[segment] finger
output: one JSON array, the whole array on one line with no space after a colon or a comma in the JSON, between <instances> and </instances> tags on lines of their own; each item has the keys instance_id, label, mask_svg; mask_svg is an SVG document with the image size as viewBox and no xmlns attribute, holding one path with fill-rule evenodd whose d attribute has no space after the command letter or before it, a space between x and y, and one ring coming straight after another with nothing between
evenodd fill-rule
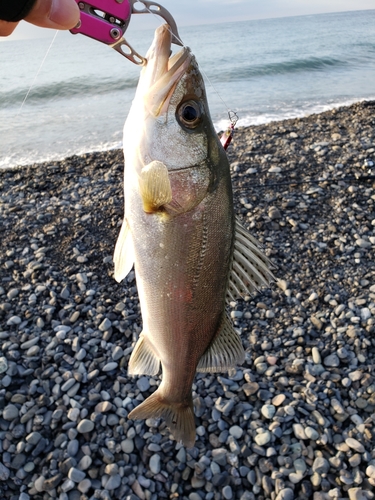
<instances>
[{"instance_id":1,"label":"finger","mask_svg":"<svg viewBox=\"0 0 375 500\"><path fill-rule=\"evenodd\" d=\"M56 29L71 29L78 24L80 13L77 3L73 0L38 0L28 16L24 19L37 26Z\"/></svg>"},{"instance_id":2,"label":"finger","mask_svg":"<svg viewBox=\"0 0 375 500\"><path fill-rule=\"evenodd\" d=\"M9 22L1 20L0 21L0 36L9 36L14 30L18 24L18 22Z\"/></svg>"}]
</instances>

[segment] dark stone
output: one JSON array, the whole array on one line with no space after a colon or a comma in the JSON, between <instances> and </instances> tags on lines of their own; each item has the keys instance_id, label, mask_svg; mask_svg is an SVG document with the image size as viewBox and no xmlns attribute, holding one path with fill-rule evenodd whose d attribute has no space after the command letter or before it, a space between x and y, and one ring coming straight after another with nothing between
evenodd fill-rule
<instances>
[{"instance_id":1,"label":"dark stone","mask_svg":"<svg viewBox=\"0 0 375 500\"><path fill-rule=\"evenodd\" d=\"M60 473L52 477L45 480L43 487L46 491L52 490L56 488L60 483L62 480L64 476Z\"/></svg>"}]
</instances>

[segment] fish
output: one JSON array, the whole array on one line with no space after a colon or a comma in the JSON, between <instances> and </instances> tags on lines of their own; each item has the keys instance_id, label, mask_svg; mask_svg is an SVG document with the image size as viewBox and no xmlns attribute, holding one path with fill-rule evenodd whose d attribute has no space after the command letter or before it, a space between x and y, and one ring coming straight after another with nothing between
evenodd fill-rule
<instances>
[{"instance_id":1,"label":"fish","mask_svg":"<svg viewBox=\"0 0 375 500\"><path fill-rule=\"evenodd\" d=\"M211 121L204 82L195 57L186 45L177 54L171 55L172 36L168 24L156 28L154 39L146 56L147 63L142 69L134 99L124 126L124 155L125 159L124 182L125 204L124 218L114 253L114 278L120 283L134 267L142 317L143 329L129 359L128 371L129 375L157 375L162 370L161 383L155 392L133 409L127 417L131 419L163 418L174 438L188 448L193 447L196 439L192 387L196 372L210 373L229 370L243 363L245 355L241 340L227 313L227 304L249 294L274 280L271 265L255 238L251 236L234 216L233 198L229 161Z\"/></svg>"}]
</instances>

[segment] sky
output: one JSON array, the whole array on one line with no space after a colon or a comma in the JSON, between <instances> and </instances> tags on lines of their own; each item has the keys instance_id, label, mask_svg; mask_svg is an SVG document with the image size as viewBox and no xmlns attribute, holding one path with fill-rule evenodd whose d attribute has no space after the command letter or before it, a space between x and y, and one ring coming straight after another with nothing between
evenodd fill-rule
<instances>
[{"instance_id":1,"label":"sky","mask_svg":"<svg viewBox=\"0 0 375 500\"><path fill-rule=\"evenodd\" d=\"M168 9L175 19L178 26L238 21L291 16L308 15L321 13L340 12L354 10L375 9L374 0L316 0L308 2L304 0L199 0L194 2L190 0L157 0L162 5ZM22 21L13 34L7 39L19 39L38 38L44 36L50 36L50 30L43 29L32 26ZM154 27L155 23L151 16L137 15L131 20L144 28ZM1 36L0 40L5 40Z\"/></svg>"}]
</instances>

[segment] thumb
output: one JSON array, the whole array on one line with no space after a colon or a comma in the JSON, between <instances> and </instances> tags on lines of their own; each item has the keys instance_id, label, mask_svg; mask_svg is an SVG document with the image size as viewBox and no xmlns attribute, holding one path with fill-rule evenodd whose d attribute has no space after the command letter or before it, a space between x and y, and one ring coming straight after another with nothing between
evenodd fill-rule
<instances>
[{"instance_id":1,"label":"thumb","mask_svg":"<svg viewBox=\"0 0 375 500\"><path fill-rule=\"evenodd\" d=\"M79 22L80 12L77 3L73 0L37 0L31 12L26 16L25 20L37 26L56 29L72 29Z\"/></svg>"}]
</instances>

